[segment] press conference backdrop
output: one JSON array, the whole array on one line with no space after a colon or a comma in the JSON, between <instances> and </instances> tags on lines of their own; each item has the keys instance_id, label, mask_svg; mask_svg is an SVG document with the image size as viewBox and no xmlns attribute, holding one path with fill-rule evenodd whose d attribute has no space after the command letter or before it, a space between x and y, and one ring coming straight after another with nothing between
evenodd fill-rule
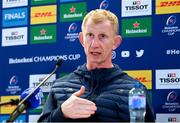
<instances>
[{"instance_id":1,"label":"press conference backdrop","mask_svg":"<svg viewBox=\"0 0 180 123\"><path fill-rule=\"evenodd\" d=\"M119 32L123 39L121 46L113 52L113 62L117 64L130 75L139 80L148 88L157 121L165 121L169 122L180 121L180 38L180 0L37 0L0 0L1 9L0 13L1 15L0 24L1 28L0 65L0 102L4 102L13 99L19 98L19 95L27 88L36 86L47 74L51 72L55 65L55 61L59 58L63 58L64 62L60 69L42 86L43 91L45 95L43 104L52 85L52 81L69 73L76 69L78 65L82 65L85 61L85 55L83 49L78 40L78 34L81 30L81 26L82 20L86 13L93 9L97 9L97 8L110 10L118 16L120 29ZM18 122L31 121L36 121L42 110L42 106L39 106L38 108L24 112L17 120ZM0 122L3 122L8 119L10 114L16 106L5 105L0 107Z\"/></svg>"}]
</instances>

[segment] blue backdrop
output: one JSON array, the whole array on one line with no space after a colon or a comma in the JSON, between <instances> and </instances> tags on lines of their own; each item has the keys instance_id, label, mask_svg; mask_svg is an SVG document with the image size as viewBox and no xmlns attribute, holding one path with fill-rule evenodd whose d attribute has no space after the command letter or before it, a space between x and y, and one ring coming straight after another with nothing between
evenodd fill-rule
<instances>
[{"instance_id":1,"label":"blue backdrop","mask_svg":"<svg viewBox=\"0 0 180 123\"><path fill-rule=\"evenodd\" d=\"M104 0L43 0L39 1L33 0L16 0L10 1L2 0L0 3L1 24L0 22L1 29L0 64L0 101L4 102L9 100L18 98L22 91L29 87L35 87L44 77L46 75L52 71L58 58L62 58L64 62L60 69L56 73L42 88L46 98L53 80L69 73L76 69L78 65L82 64L86 61L83 49L78 40L78 34L81 30L81 23L85 14L91 10L97 8L110 10L118 16L120 29L118 33L122 36L123 41L119 48L113 52L113 62L119 65L124 70L135 78L139 80L146 85L149 91L157 121L180 121L180 68L180 1L178 0ZM36 109L25 112L16 120L20 121L35 121L41 112L43 106L41 106ZM7 119L15 107L8 105L0 107L0 123ZM167 115L169 117L162 118Z\"/></svg>"}]
</instances>

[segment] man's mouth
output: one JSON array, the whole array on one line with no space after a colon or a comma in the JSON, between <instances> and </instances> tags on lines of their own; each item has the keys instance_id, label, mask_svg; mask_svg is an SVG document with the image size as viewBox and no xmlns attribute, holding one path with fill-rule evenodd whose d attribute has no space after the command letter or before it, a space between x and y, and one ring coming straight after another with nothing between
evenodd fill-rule
<instances>
[{"instance_id":1,"label":"man's mouth","mask_svg":"<svg viewBox=\"0 0 180 123\"><path fill-rule=\"evenodd\" d=\"M101 54L100 52L90 52L92 55L97 56Z\"/></svg>"}]
</instances>

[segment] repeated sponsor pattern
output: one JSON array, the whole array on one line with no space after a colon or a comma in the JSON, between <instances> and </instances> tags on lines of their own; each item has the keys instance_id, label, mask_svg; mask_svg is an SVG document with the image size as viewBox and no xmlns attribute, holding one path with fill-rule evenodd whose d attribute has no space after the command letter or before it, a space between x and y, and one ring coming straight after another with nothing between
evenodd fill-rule
<instances>
[{"instance_id":1,"label":"repeated sponsor pattern","mask_svg":"<svg viewBox=\"0 0 180 123\"><path fill-rule=\"evenodd\" d=\"M166 122L180 122L180 90L180 43L179 39L180 33L180 0L94 0L34 0L2 0L0 3L1 9L0 13L1 17L0 22L1 32L0 36L1 40L0 47L0 55L1 59L0 64L0 102L8 101L10 99L17 99L22 92L29 87L35 87L53 69L56 60L60 58L64 60L62 67L52 77L49 81L42 86L42 89L45 96L42 105L35 109L24 113L15 122L36 122L44 104L51 86L54 80L67 74L72 71L85 62L85 55L82 47L78 39L79 32L81 31L81 24L84 16L91 10L96 8L109 10L115 13L119 19L119 33L122 37L123 41L120 48L112 52L112 56L113 62L117 64L132 77L140 81L146 86L149 91L157 121ZM0 107L0 122L5 122L15 107L8 105Z\"/></svg>"}]
</instances>

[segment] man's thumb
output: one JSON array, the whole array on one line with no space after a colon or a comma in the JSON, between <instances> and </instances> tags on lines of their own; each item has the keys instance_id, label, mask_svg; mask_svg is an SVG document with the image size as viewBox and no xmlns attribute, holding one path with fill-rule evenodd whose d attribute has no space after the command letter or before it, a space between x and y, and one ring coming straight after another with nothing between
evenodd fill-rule
<instances>
[{"instance_id":1,"label":"man's thumb","mask_svg":"<svg viewBox=\"0 0 180 123\"><path fill-rule=\"evenodd\" d=\"M79 97L84 94L85 90L85 87L83 86L81 86L80 90L72 94L74 95L78 97Z\"/></svg>"}]
</instances>

